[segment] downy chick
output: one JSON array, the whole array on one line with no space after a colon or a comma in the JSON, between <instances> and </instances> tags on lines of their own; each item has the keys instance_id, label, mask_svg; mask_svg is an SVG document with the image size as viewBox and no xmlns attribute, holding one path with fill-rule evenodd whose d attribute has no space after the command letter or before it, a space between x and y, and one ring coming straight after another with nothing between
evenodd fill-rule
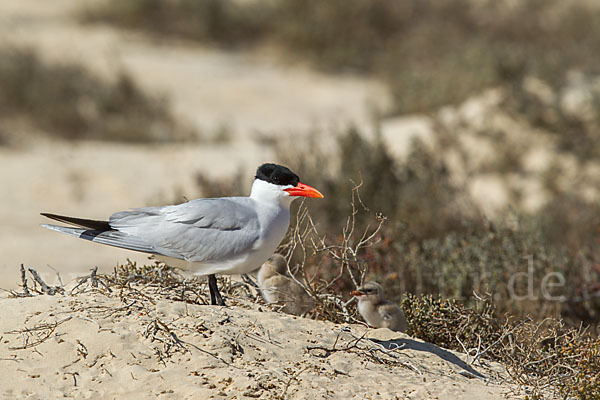
<instances>
[{"instance_id":1,"label":"downy chick","mask_svg":"<svg viewBox=\"0 0 600 400\"><path fill-rule=\"evenodd\" d=\"M311 310L314 306L314 302L301 286L300 286L292 279L286 275L287 271L287 263L284 257L279 254L273 254L261 267L257 277L262 296L267 303L276 304L282 306L281 310L288 314L301 315Z\"/></svg>"},{"instance_id":2,"label":"downy chick","mask_svg":"<svg viewBox=\"0 0 600 400\"><path fill-rule=\"evenodd\" d=\"M361 315L368 324L376 328L380 328L384 327L394 331L405 332L407 327L406 320L403 312L399 306L389 301L384 298L383 287L379 284L375 282L367 282L356 290L351 293L358 298L358 310Z\"/></svg>"}]
</instances>

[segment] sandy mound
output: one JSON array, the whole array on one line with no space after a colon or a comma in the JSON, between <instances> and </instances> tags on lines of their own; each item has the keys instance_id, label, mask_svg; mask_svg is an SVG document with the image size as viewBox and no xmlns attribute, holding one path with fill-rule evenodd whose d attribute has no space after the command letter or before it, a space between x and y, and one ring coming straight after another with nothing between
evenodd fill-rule
<instances>
[{"instance_id":1,"label":"sandy mound","mask_svg":"<svg viewBox=\"0 0 600 400\"><path fill-rule=\"evenodd\" d=\"M342 325L290 316L270 310L266 306L243 301L230 300L234 305L226 308L191 304L156 294L156 287L130 287L111 290L87 289L79 294L17 298L0 297L0 389L0 397L38 399L59 398L172 398L183 399L226 398L230 399L257 398L265 399L290 398L457 399L505 398L513 396L510 385L503 383L504 369L496 362L472 367L466 364L462 355L386 329L369 330L359 325Z\"/></svg>"}]
</instances>

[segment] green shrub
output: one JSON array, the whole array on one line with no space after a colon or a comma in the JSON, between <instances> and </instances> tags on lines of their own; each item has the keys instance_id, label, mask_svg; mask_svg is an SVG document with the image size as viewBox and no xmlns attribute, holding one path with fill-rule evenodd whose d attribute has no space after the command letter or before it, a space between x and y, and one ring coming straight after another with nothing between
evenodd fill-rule
<instances>
[{"instance_id":1,"label":"green shrub","mask_svg":"<svg viewBox=\"0 0 600 400\"><path fill-rule=\"evenodd\" d=\"M454 299L448 299L436 298L430 295L418 296L411 294L407 294L402 301L402 307L408 322L408 334L449 349L464 351L463 346L467 348L479 348L483 351L492 344L502 340L503 327L495 315L495 311L489 303L478 304L483 308L478 311L466 307ZM486 354L486 358L497 360L501 359L499 348L491 347Z\"/></svg>"},{"instance_id":2,"label":"green shrub","mask_svg":"<svg viewBox=\"0 0 600 400\"><path fill-rule=\"evenodd\" d=\"M478 365L482 358L491 359L504 363L513 381L529 388L533 398L542 398L550 394L559 395L565 398L572 397L583 400L600 398L600 338L594 338L578 329L567 328L559 321L551 319L539 322L528 319L523 320L499 317L489 299L479 299L472 309L455 300L408 294L403 300L402 306L408 321L408 334L443 347L462 352L468 352L467 362Z\"/></svg>"}]
</instances>

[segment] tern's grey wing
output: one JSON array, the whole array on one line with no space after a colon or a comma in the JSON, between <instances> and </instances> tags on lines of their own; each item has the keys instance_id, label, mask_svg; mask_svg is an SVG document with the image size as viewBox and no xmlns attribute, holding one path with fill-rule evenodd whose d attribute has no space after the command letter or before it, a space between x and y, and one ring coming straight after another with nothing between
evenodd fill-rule
<instances>
[{"instance_id":1,"label":"tern's grey wing","mask_svg":"<svg viewBox=\"0 0 600 400\"><path fill-rule=\"evenodd\" d=\"M217 262L231 259L251 249L260 237L260 228L258 218L251 199L247 198L222 198L218 199L199 199L173 206L144 208L121 212L111 215L109 222L112 228L150 244L157 253L186 260L192 262Z\"/></svg>"}]
</instances>

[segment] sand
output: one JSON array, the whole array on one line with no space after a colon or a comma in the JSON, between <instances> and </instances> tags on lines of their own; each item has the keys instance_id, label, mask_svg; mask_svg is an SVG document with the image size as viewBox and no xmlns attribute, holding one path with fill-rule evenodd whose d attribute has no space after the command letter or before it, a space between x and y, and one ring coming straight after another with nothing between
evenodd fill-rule
<instances>
[{"instance_id":1,"label":"sand","mask_svg":"<svg viewBox=\"0 0 600 400\"><path fill-rule=\"evenodd\" d=\"M465 356L386 329L370 329L358 324L342 325L287 315L248 301L228 299L234 306L222 307L190 304L150 294L146 289L105 291L88 287L80 294L14 298L0 296L0 398L32 399L67 398L87 399L206 399L210 398L239 399L253 398L268 399L492 399L515 398L514 387L504 382L506 375L502 366L492 362L470 366L465 361Z\"/></svg>"}]
</instances>

